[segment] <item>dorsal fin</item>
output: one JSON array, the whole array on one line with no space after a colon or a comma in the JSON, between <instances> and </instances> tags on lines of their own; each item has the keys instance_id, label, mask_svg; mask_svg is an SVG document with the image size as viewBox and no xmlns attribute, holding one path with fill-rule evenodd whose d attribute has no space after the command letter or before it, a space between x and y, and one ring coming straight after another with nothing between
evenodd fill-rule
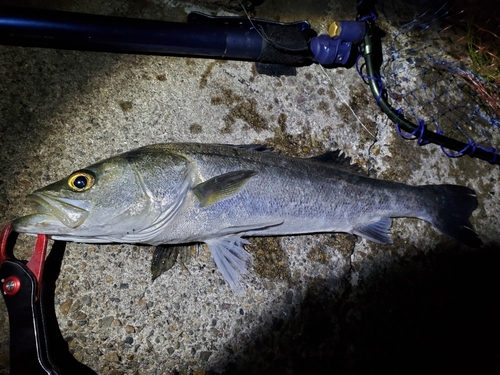
<instances>
[{"instance_id":1,"label":"dorsal fin","mask_svg":"<svg viewBox=\"0 0 500 375\"><path fill-rule=\"evenodd\" d=\"M229 144L225 144L225 146L229 146L235 148L244 149L253 151L266 152L274 152L274 148L270 147L269 146L268 148L266 144L245 144L239 145Z\"/></svg>"},{"instance_id":2,"label":"dorsal fin","mask_svg":"<svg viewBox=\"0 0 500 375\"><path fill-rule=\"evenodd\" d=\"M368 173L362 169L359 165L355 164L351 164L351 158L343 153L339 149L334 151L329 151L325 153L315 156L309 158L309 160L315 161L321 163L327 164L330 166L334 166L347 172L358 174L364 176L368 176Z\"/></svg>"}]
</instances>

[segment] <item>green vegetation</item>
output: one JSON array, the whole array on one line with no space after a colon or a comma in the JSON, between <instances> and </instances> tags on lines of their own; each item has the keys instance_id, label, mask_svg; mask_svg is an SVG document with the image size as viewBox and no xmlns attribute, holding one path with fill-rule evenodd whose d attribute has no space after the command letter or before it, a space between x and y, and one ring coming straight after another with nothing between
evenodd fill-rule
<instances>
[{"instance_id":1,"label":"green vegetation","mask_svg":"<svg viewBox=\"0 0 500 375\"><path fill-rule=\"evenodd\" d=\"M468 49L472 63L472 70L486 80L493 84L498 85L500 84L500 37L494 33L469 22L468 27L467 43Z\"/></svg>"}]
</instances>

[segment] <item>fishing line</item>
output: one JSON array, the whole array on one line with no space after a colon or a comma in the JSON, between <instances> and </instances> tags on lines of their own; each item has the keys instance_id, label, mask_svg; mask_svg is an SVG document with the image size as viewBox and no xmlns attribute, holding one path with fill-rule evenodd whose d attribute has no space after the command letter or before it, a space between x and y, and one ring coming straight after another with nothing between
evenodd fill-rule
<instances>
[{"instance_id":1,"label":"fishing line","mask_svg":"<svg viewBox=\"0 0 500 375\"><path fill-rule=\"evenodd\" d=\"M341 92L337 88L334 84L333 81L326 71L322 65L319 66L324 74L330 82L331 86L334 90L342 103L350 110L359 124L375 139L376 137L363 123L359 117L350 105L346 101L342 96ZM290 49L287 47L280 46L269 38L264 31L260 26L260 30L253 22L250 16L242 2L239 0L238 1L244 12L247 18L251 24L263 39L265 40L276 48L286 51L303 52L305 49Z\"/></svg>"},{"instance_id":2,"label":"fishing line","mask_svg":"<svg viewBox=\"0 0 500 375\"><path fill-rule=\"evenodd\" d=\"M328 79L330 82L331 86L336 93L339 99L352 113L359 124L375 139L376 139L376 137L364 124L354 110L343 97L342 94L339 89L335 86L333 81L323 66L318 64L322 71Z\"/></svg>"}]
</instances>

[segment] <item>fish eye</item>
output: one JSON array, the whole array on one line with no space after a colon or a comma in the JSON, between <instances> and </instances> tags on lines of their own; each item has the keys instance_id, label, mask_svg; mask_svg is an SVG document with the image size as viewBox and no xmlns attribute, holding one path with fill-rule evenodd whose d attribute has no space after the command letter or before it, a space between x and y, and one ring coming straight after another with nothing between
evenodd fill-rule
<instances>
[{"instance_id":1,"label":"fish eye","mask_svg":"<svg viewBox=\"0 0 500 375\"><path fill-rule=\"evenodd\" d=\"M89 171L77 171L70 176L68 180L68 184L71 189L78 192L82 192L88 190L93 186L95 181L95 177L93 173Z\"/></svg>"}]
</instances>

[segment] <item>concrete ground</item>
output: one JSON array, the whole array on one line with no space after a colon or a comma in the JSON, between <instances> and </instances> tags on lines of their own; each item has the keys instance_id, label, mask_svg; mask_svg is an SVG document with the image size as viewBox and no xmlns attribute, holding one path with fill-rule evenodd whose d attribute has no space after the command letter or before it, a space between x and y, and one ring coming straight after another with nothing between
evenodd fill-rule
<instances>
[{"instance_id":1,"label":"concrete ground","mask_svg":"<svg viewBox=\"0 0 500 375\"><path fill-rule=\"evenodd\" d=\"M153 247L68 243L56 290L56 309L61 330L74 356L100 374L326 374L491 374L500 373L499 317L499 203L498 168L470 158L447 159L436 146L418 147L416 143L400 139L391 123L377 108L367 86L353 69L325 70L316 65L300 68L295 76L272 77L258 74L252 63L189 58L111 54L0 46L0 225L30 211L24 204L25 195L76 170L106 157L147 144L169 142L265 143L287 155L308 156L339 148L376 177L414 184L452 183L475 188L481 203L470 219L486 245L479 249L464 248L433 229L429 224L413 219L395 219L391 232L395 244L382 246L348 234L324 234L252 240L248 248L255 258L255 270L245 298L235 295L225 283L205 246L182 267L179 263L152 283L150 269ZM23 1L22 5L101 14L184 22L187 13L194 10L217 14L239 14L222 1L89 1ZM315 30L324 32L331 19L355 17L354 3L308 0L299 2L267 1L255 8L254 17L284 21L308 19ZM0 373L9 373L8 318L4 303L0 301ZM19 257L29 257L33 239L21 235L17 246Z\"/></svg>"}]
</instances>

